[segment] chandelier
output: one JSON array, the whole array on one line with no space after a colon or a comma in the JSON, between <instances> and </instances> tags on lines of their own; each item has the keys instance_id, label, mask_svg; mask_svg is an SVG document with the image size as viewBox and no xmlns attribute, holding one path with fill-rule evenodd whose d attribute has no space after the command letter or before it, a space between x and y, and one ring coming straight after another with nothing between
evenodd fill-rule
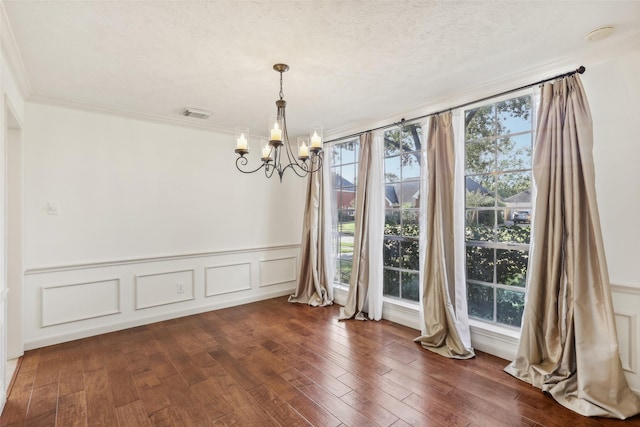
<instances>
[{"instance_id":1,"label":"chandelier","mask_svg":"<svg viewBox=\"0 0 640 427\"><path fill-rule=\"evenodd\" d=\"M286 102L283 98L283 73L289 70L289 66L285 64L275 64L272 68L280 74L280 88L279 95L280 99L276 101L277 113L269 122L269 139L264 138L260 140L261 154L261 163L254 169L245 169L249 162L248 156L249 148L248 144L249 130L245 128L236 130L236 147L235 151L238 155L236 162L237 169L244 173L253 173L263 169L266 177L271 178L276 171L281 181L285 171L291 168L299 177L304 177L311 173L318 171L322 166L322 147L323 129L319 126L311 127L309 136L298 137L297 156L295 155L288 136L285 112Z\"/></svg>"}]
</instances>

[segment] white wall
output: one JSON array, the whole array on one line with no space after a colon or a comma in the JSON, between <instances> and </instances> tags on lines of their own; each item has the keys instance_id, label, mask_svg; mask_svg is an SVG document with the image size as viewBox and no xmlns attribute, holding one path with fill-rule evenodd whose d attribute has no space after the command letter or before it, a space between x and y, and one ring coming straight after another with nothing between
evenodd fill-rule
<instances>
[{"instance_id":1,"label":"white wall","mask_svg":"<svg viewBox=\"0 0 640 427\"><path fill-rule=\"evenodd\" d=\"M302 179L286 175L282 184L275 178L268 180L261 174L245 175L236 170L233 137L197 129L154 123L27 102L25 130L26 261L28 268L96 261L238 249L299 243L304 190ZM61 215L47 215L47 202L59 202Z\"/></svg>"},{"instance_id":2,"label":"white wall","mask_svg":"<svg viewBox=\"0 0 640 427\"><path fill-rule=\"evenodd\" d=\"M25 315L25 347L30 348L143 323L284 294L292 291L297 270L306 180L286 174L281 184L277 178L266 179L262 173L246 175L236 170L233 136L203 130L28 102L25 107L25 124L23 132L25 167ZM52 215L47 211L50 201L59 204L60 215Z\"/></svg>"},{"instance_id":3,"label":"white wall","mask_svg":"<svg viewBox=\"0 0 640 427\"><path fill-rule=\"evenodd\" d=\"M605 249L613 291L613 297L619 340L621 358L630 384L636 391L640 391L640 270L637 265L640 260L640 225L634 214L640 212L640 151L638 125L640 112L640 49L627 55L587 67L587 71L582 78L589 102L594 124L594 158L596 177L596 188Z\"/></svg>"},{"instance_id":4,"label":"white wall","mask_svg":"<svg viewBox=\"0 0 640 427\"><path fill-rule=\"evenodd\" d=\"M640 287L640 271L637 264L640 259L640 228L634 214L640 212L640 134L638 127L640 116L640 50L628 55L589 67L582 78L588 98L594 124L594 159L596 170L596 188L611 281L617 284L625 284Z\"/></svg>"},{"instance_id":5,"label":"white wall","mask_svg":"<svg viewBox=\"0 0 640 427\"><path fill-rule=\"evenodd\" d=\"M3 409L6 401L8 382L6 381L7 359L7 300L6 296L8 291L5 278L4 269L4 244L5 240L4 225L4 215L5 207L3 190L5 186L5 171L4 152L6 136L5 135L5 103L3 98L0 102L0 164L2 167L0 171L0 265L0 300L0 411ZM4 59L4 54L0 58L0 95L4 98L4 89L5 85L3 81L5 72Z\"/></svg>"},{"instance_id":6,"label":"white wall","mask_svg":"<svg viewBox=\"0 0 640 427\"><path fill-rule=\"evenodd\" d=\"M7 63L7 43L6 20L3 6L0 4L0 44L2 48L0 54L0 412L5 404L7 381L7 331L17 332L12 328L17 327L19 332L20 325L16 325L16 318L22 314L17 309L7 312L8 304L20 303L21 283L12 283L11 294L8 293L6 261L7 213L6 189L7 179L7 143L9 132L7 128L7 117L9 113L15 122L21 122L23 118L23 98L14 79L14 76Z\"/></svg>"}]
</instances>

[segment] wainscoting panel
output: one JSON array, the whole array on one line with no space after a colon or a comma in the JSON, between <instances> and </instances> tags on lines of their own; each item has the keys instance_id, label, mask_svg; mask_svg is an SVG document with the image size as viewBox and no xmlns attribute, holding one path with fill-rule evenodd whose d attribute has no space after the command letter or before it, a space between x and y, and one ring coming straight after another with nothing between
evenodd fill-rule
<instances>
[{"instance_id":1,"label":"wainscoting panel","mask_svg":"<svg viewBox=\"0 0 640 427\"><path fill-rule=\"evenodd\" d=\"M251 263L242 263L240 264L223 265L206 267L205 278L205 296L210 297L223 294L251 290Z\"/></svg>"},{"instance_id":2,"label":"wainscoting panel","mask_svg":"<svg viewBox=\"0 0 640 427\"><path fill-rule=\"evenodd\" d=\"M136 277L136 308L137 310L190 300L194 298L194 270L185 270L183 271L177 271L145 275L140 275Z\"/></svg>"},{"instance_id":3,"label":"wainscoting panel","mask_svg":"<svg viewBox=\"0 0 640 427\"><path fill-rule=\"evenodd\" d=\"M636 362L634 354L635 353L633 345L635 335L636 315L633 313L628 313L616 312L615 316L617 333L618 334L619 352L622 364L624 370L632 373L636 373Z\"/></svg>"},{"instance_id":4,"label":"wainscoting panel","mask_svg":"<svg viewBox=\"0 0 640 427\"><path fill-rule=\"evenodd\" d=\"M116 314L120 312L120 281L116 279L83 283L77 283L42 287L42 327L44 327Z\"/></svg>"},{"instance_id":5,"label":"wainscoting panel","mask_svg":"<svg viewBox=\"0 0 640 427\"><path fill-rule=\"evenodd\" d=\"M288 257L286 258L281 258L262 260L260 262L260 287L272 286L278 284L289 282L296 282L296 257Z\"/></svg>"},{"instance_id":6,"label":"wainscoting panel","mask_svg":"<svg viewBox=\"0 0 640 427\"><path fill-rule=\"evenodd\" d=\"M612 283L612 296L614 308L619 347L619 351L622 364L628 383L635 392L640 394L640 372L638 372L640 365L640 295L640 284L622 284Z\"/></svg>"},{"instance_id":7,"label":"wainscoting panel","mask_svg":"<svg viewBox=\"0 0 640 427\"><path fill-rule=\"evenodd\" d=\"M290 294L294 292L299 245L291 245L157 256L148 256L137 258L27 268L24 277L23 297L24 305L24 345L26 350L198 313L225 308Z\"/></svg>"}]
</instances>

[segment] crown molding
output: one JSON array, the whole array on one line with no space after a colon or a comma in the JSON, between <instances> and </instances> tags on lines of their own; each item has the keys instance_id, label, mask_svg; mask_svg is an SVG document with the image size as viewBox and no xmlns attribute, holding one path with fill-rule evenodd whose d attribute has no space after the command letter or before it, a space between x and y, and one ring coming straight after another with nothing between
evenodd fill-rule
<instances>
[{"instance_id":1,"label":"crown molding","mask_svg":"<svg viewBox=\"0 0 640 427\"><path fill-rule=\"evenodd\" d=\"M26 100L29 102L60 107L92 113L96 113L143 121L164 124L179 126L226 134L233 134L235 129L203 123L198 119L159 115L138 112L134 111L78 102L72 100L43 96L44 95L33 94Z\"/></svg>"},{"instance_id":2,"label":"crown molding","mask_svg":"<svg viewBox=\"0 0 640 427\"><path fill-rule=\"evenodd\" d=\"M570 58L557 59L507 76L499 76L493 79L471 87L463 88L457 93L404 108L372 119L333 129L327 130L325 140L333 140L369 129L390 125L404 118L408 120L448 109L453 106L462 104L506 91L576 69L581 65L585 65L587 75L590 67L628 54L635 51L640 51L640 36L619 40L613 48L608 44L588 52L579 53Z\"/></svg>"},{"instance_id":3,"label":"crown molding","mask_svg":"<svg viewBox=\"0 0 640 427\"><path fill-rule=\"evenodd\" d=\"M0 35L2 55L5 60L23 98L27 98L31 92L31 86L24 65L23 61L15 40L15 37L4 6L4 1L0 1Z\"/></svg>"}]
</instances>

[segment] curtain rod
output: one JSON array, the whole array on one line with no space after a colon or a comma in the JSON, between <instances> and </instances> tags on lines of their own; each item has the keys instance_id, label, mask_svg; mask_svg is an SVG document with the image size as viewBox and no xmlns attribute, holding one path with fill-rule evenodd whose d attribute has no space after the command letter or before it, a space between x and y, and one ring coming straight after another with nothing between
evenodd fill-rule
<instances>
[{"instance_id":1,"label":"curtain rod","mask_svg":"<svg viewBox=\"0 0 640 427\"><path fill-rule=\"evenodd\" d=\"M323 142L325 144L359 136L365 133L390 128L395 126L402 125L406 122L418 120L443 113L449 111L464 107L494 98L512 93L534 86L543 84L550 81L570 76L576 74L583 74L586 70L585 66L580 66L575 70L561 74L519 87L496 94L471 101L452 107L439 111L408 119L402 118L399 122L395 122L390 124L371 129Z\"/></svg>"}]
</instances>

